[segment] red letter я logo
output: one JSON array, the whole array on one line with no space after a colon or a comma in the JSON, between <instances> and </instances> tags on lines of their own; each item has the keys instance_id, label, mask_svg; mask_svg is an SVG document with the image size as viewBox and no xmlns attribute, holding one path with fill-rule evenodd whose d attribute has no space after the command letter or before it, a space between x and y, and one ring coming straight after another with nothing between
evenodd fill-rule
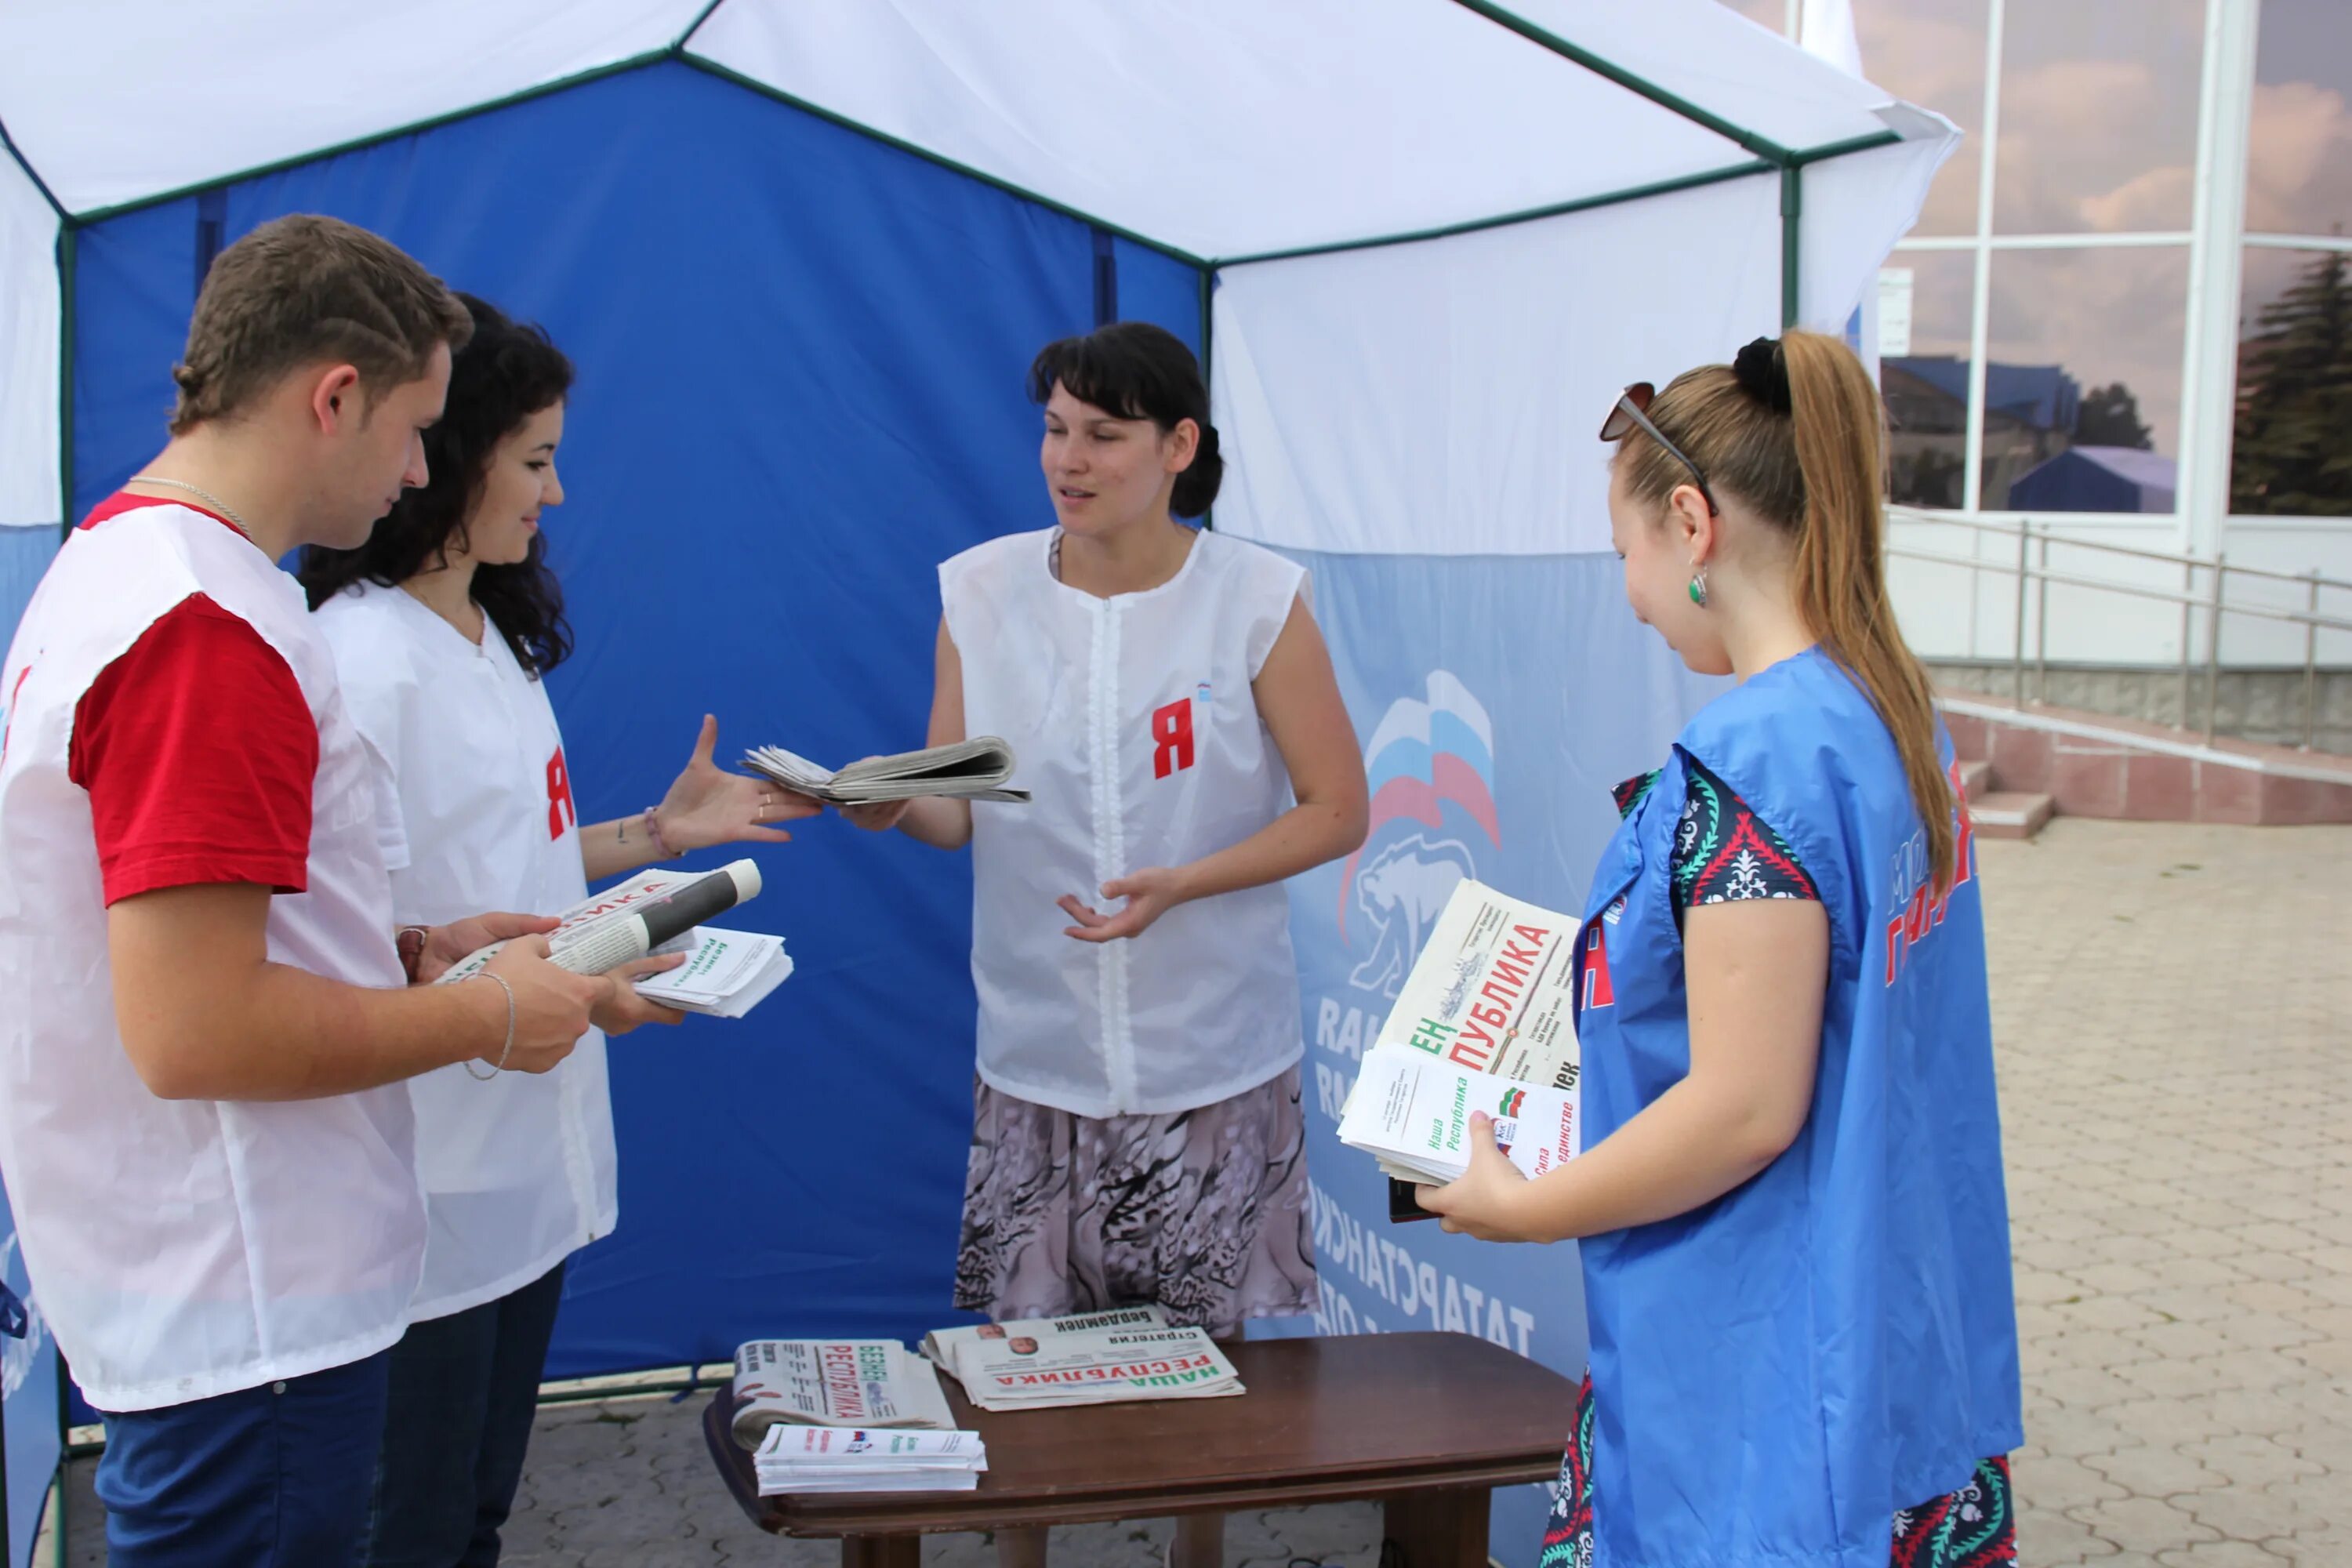
<instances>
[{"instance_id":1,"label":"red letter \u044f logo","mask_svg":"<svg viewBox=\"0 0 2352 1568\"><path fill-rule=\"evenodd\" d=\"M1186 698L1157 709L1151 715L1151 733L1155 745L1153 773L1154 779L1165 779L1174 772L1191 768L1195 763L1192 700Z\"/></svg>"},{"instance_id":2,"label":"red letter \u044f logo","mask_svg":"<svg viewBox=\"0 0 2352 1568\"><path fill-rule=\"evenodd\" d=\"M563 753L560 745L546 764L549 822L551 840L561 839L568 825L576 825L576 813Z\"/></svg>"},{"instance_id":3,"label":"red letter \u044f logo","mask_svg":"<svg viewBox=\"0 0 2352 1568\"><path fill-rule=\"evenodd\" d=\"M1588 929L1581 969L1582 1005L1589 1008L1613 1006L1613 988L1607 952L1604 921L1594 921Z\"/></svg>"}]
</instances>

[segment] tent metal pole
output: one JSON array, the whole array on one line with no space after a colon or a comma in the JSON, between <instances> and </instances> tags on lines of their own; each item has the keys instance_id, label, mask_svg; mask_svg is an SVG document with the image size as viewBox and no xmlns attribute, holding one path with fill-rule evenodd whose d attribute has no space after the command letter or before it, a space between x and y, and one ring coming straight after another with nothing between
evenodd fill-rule
<instances>
[{"instance_id":1,"label":"tent metal pole","mask_svg":"<svg viewBox=\"0 0 2352 1568\"><path fill-rule=\"evenodd\" d=\"M1671 91L1522 17L1492 0L1454 0L1458 5L1696 124L1699 125L1777 164L1793 161L1797 154L1783 145L1727 120Z\"/></svg>"},{"instance_id":2,"label":"tent metal pole","mask_svg":"<svg viewBox=\"0 0 2352 1568\"><path fill-rule=\"evenodd\" d=\"M0 145L39 193L61 222L70 221L70 216L62 204L16 146L5 126L5 121L0 121Z\"/></svg>"},{"instance_id":3,"label":"tent metal pole","mask_svg":"<svg viewBox=\"0 0 2352 1568\"><path fill-rule=\"evenodd\" d=\"M74 524L75 473L75 360L77 349L77 286L79 224L68 217L61 226L56 246L59 285L58 437L59 441L60 536L69 536Z\"/></svg>"},{"instance_id":4,"label":"tent metal pole","mask_svg":"<svg viewBox=\"0 0 2352 1568\"><path fill-rule=\"evenodd\" d=\"M1203 382L1211 395L1213 424L1214 410L1213 339L1214 268L1204 266L1197 270L1199 309L1200 358ZM1213 531L1213 504L1202 514L1202 526Z\"/></svg>"},{"instance_id":5,"label":"tent metal pole","mask_svg":"<svg viewBox=\"0 0 2352 1568\"><path fill-rule=\"evenodd\" d=\"M1759 159L1588 197L1421 230L1219 258L1209 265L1218 268L1433 240L1580 213L1734 180L1771 174L1780 165Z\"/></svg>"},{"instance_id":6,"label":"tent metal pole","mask_svg":"<svg viewBox=\"0 0 2352 1568\"><path fill-rule=\"evenodd\" d=\"M682 55L691 43L695 36L718 10L723 0L708 0L690 23L678 36L670 46L669 52L674 56Z\"/></svg>"},{"instance_id":7,"label":"tent metal pole","mask_svg":"<svg viewBox=\"0 0 2352 1568\"><path fill-rule=\"evenodd\" d=\"M1801 265L1801 166L1791 163L1780 170L1780 239L1781 325L1784 331L1798 325L1801 310L1800 268Z\"/></svg>"}]
</instances>

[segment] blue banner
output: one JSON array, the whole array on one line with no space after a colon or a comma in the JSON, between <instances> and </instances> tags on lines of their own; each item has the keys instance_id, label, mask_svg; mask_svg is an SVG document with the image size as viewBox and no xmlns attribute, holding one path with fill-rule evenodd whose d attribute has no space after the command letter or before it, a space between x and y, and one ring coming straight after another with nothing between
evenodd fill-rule
<instances>
[{"instance_id":1,"label":"blue banner","mask_svg":"<svg viewBox=\"0 0 2352 1568\"><path fill-rule=\"evenodd\" d=\"M1611 785L1658 764L1685 720L1714 689L1633 618L1622 595L1621 564L1608 554L1529 558L1353 556L1291 552L1313 573L1315 605L1365 755L1373 796L1370 834L1360 852L1293 883L1293 930L1302 980L1315 1244L1323 1300L1315 1328L1328 1333L1442 1330L1475 1333L1579 1380L1587 1352L1580 1279L1573 1247L1502 1247L1443 1235L1435 1224L1390 1221L1386 1184L1370 1157L1337 1143L1338 1110L1433 920L1464 876L1572 916L1580 910L1591 868L1616 826ZM1491 1531L1495 1556L1511 1568L1533 1566L1550 1489L1532 1486L1498 1493Z\"/></svg>"},{"instance_id":2,"label":"blue banner","mask_svg":"<svg viewBox=\"0 0 2352 1568\"><path fill-rule=\"evenodd\" d=\"M47 1496L61 1456L58 1403L59 1363L26 1279L5 1191L0 1191L0 1426L5 1427L7 1564L21 1568L27 1563Z\"/></svg>"}]
</instances>

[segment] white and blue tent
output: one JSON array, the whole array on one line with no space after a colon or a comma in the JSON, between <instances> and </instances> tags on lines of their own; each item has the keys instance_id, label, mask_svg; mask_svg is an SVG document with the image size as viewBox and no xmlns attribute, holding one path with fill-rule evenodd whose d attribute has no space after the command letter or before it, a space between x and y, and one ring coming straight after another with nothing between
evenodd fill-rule
<instances>
[{"instance_id":1,"label":"white and blue tent","mask_svg":"<svg viewBox=\"0 0 2352 1568\"><path fill-rule=\"evenodd\" d=\"M0 628L9 626L66 525L156 448L194 289L218 248L276 215L322 210L387 234L450 280L545 324L580 365L564 454L570 500L550 527L581 648L551 679L586 811L613 816L657 794L709 707L727 745L772 741L839 760L913 742L923 727L938 561L981 538L1045 523L1022 373L1045 341L1122 315L1171 327L1207 359L1230 474L1213 523L1306 560L1378 790L1374 835L1360 858L1302 879L1297 896L1326 1329L1465 1328L1571 1369L1584 1352L1572 1258L1390 1229L1372 1168L1332 1145L1330 1112L1431 905L1464 873L1570 910L1612 817L1606 785L1655 759L1701 690L1624 611L1608 542L1598 423L1619 386L1717 359L1787 321L1841 328L1952 143L1951 128L1703 0L424 0L307 5L291 0L15 0L0 27ZM790 939L800 972L752 1020L633 1037L614 1053L625 1223L577 1262L551 1372L559 1376L722 1359L755 1332L914 1333L945 1320L970 1105L969 875L959 859L815 824L773 857L761 920ZM6 1340L11 1561L57 1455L54 1358ZM1501 1543L1532 1542L1533 1493L1506 1502Z\"/></svg>"}]
</instances>

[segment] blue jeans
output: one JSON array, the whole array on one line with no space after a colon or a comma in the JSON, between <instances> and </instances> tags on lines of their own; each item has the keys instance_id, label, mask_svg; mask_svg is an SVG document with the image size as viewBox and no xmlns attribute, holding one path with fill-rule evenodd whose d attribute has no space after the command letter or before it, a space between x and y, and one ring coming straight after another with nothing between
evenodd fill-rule
<instances>
[{"instance_id":1,"label":"blue jeans","mask_svg":"<svg viewBox=\"0 0 2352 1568\"><path fill-rule=\"evenodd\" d=\"M106 1510L110 1568L348 1568L359 1559L385 1410L389 1352L342 1367L163 1409L103 1415L108 1442L96 1476L96 1490Z\"/></svg>"},{"instance_id":2,"label":"blue jeans","mask_svg":"<svg viewBox=\"0 0 2352 1568\"><path fill-rule=\"evenodd\" d=\"M499 1531L510 1512L532 1430L540 1383L560 1300L564 1269L561 1265L541 1279L499 1300L457 1313L413 1324L391 1353L391 1393L364 1563L370 1568L494 1568L500 1552Z\"/></svg>"}]
</instances>

